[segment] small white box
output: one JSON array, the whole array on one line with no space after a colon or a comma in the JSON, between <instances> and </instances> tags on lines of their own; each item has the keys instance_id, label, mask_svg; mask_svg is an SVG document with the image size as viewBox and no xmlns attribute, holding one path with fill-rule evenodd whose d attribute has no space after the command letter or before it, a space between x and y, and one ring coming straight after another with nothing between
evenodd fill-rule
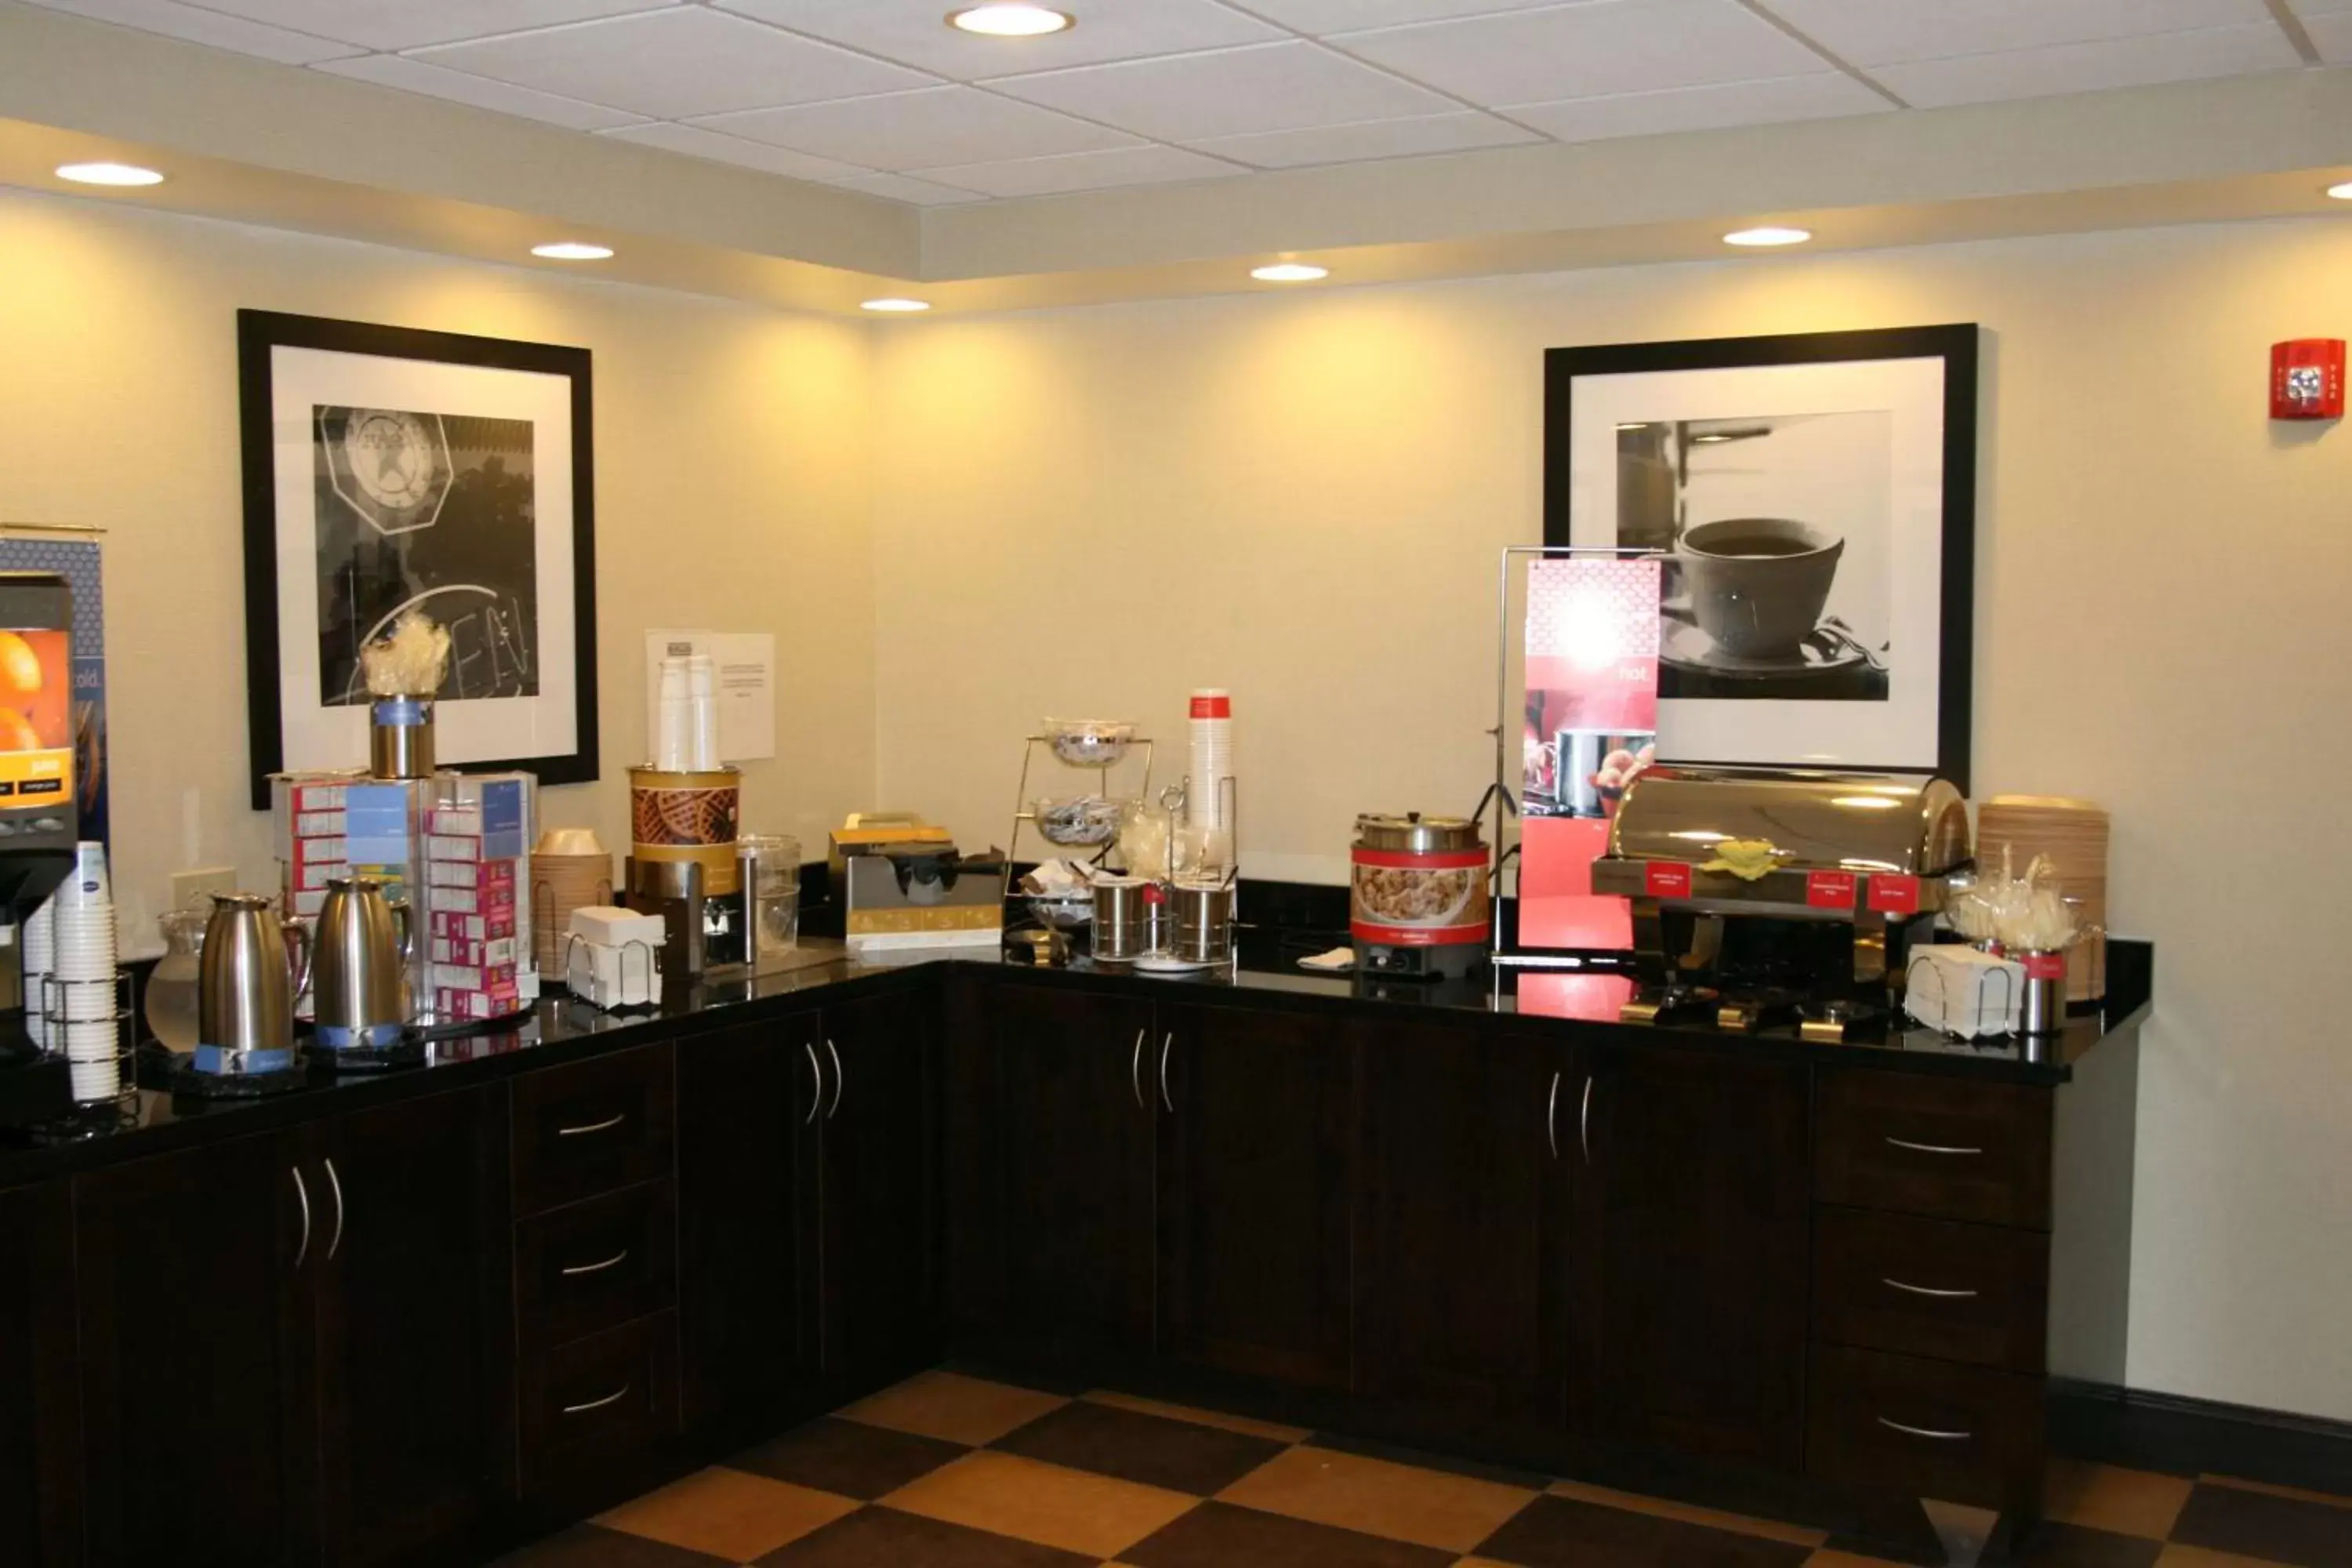
<instances>
[{"instance_id":1,"label":"small white box","mask_svg":"<svg viewBox=\"0 0 2352 1568\"><path fill-rule=\"evenodd\" d=\"M663 917L610 906L583 906L571 910L567 935L581 937L585 942L613 947L621 947L634 942L659 949L666 938Z\"/></svg>"},{"instance_id":2,"label":"small white box","mask_svg":"<svg viewBox=\"0 0 2352 1568\"><path fill-rule=\"evenodd\" d=\"M660 990L658 946L637 942L620 947L581 939L568 943L566 983L576 996L600 1008L651 1005L656 998Z\"/></svg>"}]
</instances>

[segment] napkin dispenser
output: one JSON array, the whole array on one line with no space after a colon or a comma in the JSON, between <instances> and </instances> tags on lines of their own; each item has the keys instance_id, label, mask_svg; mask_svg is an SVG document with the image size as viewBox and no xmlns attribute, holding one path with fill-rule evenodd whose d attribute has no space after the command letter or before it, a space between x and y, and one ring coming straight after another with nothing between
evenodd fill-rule
<instances>
[{"instance_id":1,"label":"napkin dispenser","mask_svg":"<svg viewBox=\"0 0 2352 1568\"><path fill-rule=\"evenodd\" d=\"M1904 990L1904 1010L1915 1021L1955 1037L1970 1039L2017 1033L2026 993L2026 975L2023 964L1964 945L1948 943L1917 946L1910 954Z\"/></svg>"}]
</instances>

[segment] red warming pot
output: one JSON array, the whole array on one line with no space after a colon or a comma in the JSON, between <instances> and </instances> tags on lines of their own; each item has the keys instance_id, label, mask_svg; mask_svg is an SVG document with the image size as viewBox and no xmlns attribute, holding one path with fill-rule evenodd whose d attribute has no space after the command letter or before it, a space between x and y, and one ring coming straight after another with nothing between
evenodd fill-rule
<instances>
[{"instance_id":1,"label":"red warming pot","mask_svg":"<svg viewBox=\"0 0 2352 1568\"><path fill-rule=\"evenodd\" d=\"M1360 972L1434 978L1467 976L1486 956L1491 927L1490 859L1477 821L1410 813L1402 815L1360 815L1351 856L1350 931Z\"/></svg>"}]
</instances>

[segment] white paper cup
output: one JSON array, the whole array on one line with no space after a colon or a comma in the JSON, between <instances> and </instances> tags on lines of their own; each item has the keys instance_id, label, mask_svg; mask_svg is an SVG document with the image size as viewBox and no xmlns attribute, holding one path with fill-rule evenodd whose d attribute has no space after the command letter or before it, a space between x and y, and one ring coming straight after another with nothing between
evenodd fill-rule
<instances>
[{"instance_id":1,"label":"white paper cup","mask_svg":"<svg viewBox=\"0 0 2352 1568\"><path fill-rule=\"evenodd\" d=\"M110 893L103 845L94 841L83 841L77 846L76 867L59 885L54 900L61 911L79 906L110 904Z\"/></svg>"},{"instance_id":2,"label":"white paper cup","mask_svg":"<svg viewBox=\"0 0 2352 1568\"><path fill-rule=\"evenodd\" d=\"M73 1062L69 1067L72 1094L77 1101L87 1103L113 1099L119 1095L121 1089L119 1064L110 1056L107 1059L84 1062Z\"/></svg>"},{"instance_id":3,"label":"white paper cup","mask_svg":"<svg viewBox=\"0 0 2352 1568\"><path fill-rule=\"evenodd\" d=\"M66 1024L68 1046L72 1044L77 1030L89 1024L105 1024L110 1030L120 1005L116 988L110 981L82 984L52 984L47 990L52 1005Z\"/></svg>"}]
</instances>

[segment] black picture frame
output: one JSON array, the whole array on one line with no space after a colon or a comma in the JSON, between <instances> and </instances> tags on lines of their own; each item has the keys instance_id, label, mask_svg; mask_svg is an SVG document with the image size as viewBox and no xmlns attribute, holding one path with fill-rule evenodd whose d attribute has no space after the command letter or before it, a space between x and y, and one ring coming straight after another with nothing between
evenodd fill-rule
<instances>
[{"instance_id":1,"label":"black picture frame","mask_svg":"<svg viewBox=\"0 0 2352 1568\"><path fill-rule=\"evenodd\" d=\"M269 776L285 766L284 698L279 688L280 642L272 352L284 347L532 373L567 379L571 445L572 625L573 749L567 752L451 763L462 771L531 771L544 784L586 783L600 777L596 651L593 392L592 356L586 349L241 308L237 323L251 805L258 811L270 806Z\"/></svg>"},{"instance_id":2,"label":"black picture frame","mask_svg":"<svg viewBox=\"0 0 2352 1568\"><path fill-rule=\"evenodd\" d=\"M1575 387L1580 378L1610 375L1930 358L1942 362L1941 532L1936 773L1968 792L1971 760L1976 476L1980 327L1975 323L1551 348L1545 353L1543 521L1546 546L1572 546L1570 440ZM1916 763L1853 763L1854 771L1915 773L1927 771Z\"/></svg>"}]
</instances>

